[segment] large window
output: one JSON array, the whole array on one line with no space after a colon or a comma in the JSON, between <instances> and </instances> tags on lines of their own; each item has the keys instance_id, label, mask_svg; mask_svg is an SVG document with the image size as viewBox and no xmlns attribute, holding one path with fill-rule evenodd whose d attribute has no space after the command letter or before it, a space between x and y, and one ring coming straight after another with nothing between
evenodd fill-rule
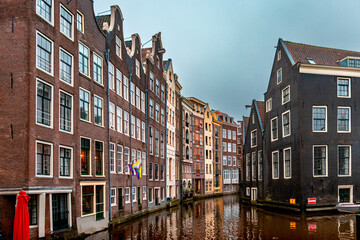
<instances>
[{"instance_id":1,"label":"large window","mask_svg":"<svg viewBox=\"0 0 360 240\"><path fill-rule=\"evenodd\" d=\"M89 108L90 110L90 94L88 91L81 89L80 90L80 119L87 121L90 121Z\"/></svg>"},{"instance_id":2,"label":"large window","mask_svg":"<svg viewBox=\"0 0 360 240\"><path fill-rule=\"evenodd\" d=\"M154 135L153 128L151 125L149 128L149 154L153 155L151 154L153 154L153 137Z\"/></svg>"},{"instance_id":3,"label":"large window","mask_svg":"<svg viewBox=\"0 0 360 240\"><path fill-rule=\"evenodd\" d=\"M153 180L153 164L151 163L149 163L149 180Z\"/></svg>"},{"instance_id":4,"label":"large window","mask_svg":"<svg viewBox=\"0 0 360 240\"><path fill-rule=\"evenodd\" d=\"M61 146L60 147L60 158L59 162L60 166L60 176L63 177L71 177L72 161L72 148Z\"/></svg>"},{"instance_id":5,"label":"large window","mask_svg":"<svg viewBox=\"0 0 360 240\"><path fill-rule=\"evenodd\" d=\"M88 47L87 47L83 44L79 42L79 69L80 73L85 74L83 75L89 76L89 53L90 51Z\"/></svg>"},{"instance_id":6,"label":"large window","mask_svg":"<svg viewBox=\"0 0 360 240\"><path fill-rule=\"evenodd\" d=\"M158 164L155 164L155 180L159 180L159 173Z\"/></svg>"},{"instance_id":7,"label":"large window","mask_svg":"<svg viewBox=\"0 0 360 240\"><path fill-rule=\"evenodd\" d=\"M136 89L136 107L140 110L141 110L140 105L140 90L137 86Z\"/></svg>"},{"instance_id":8,"label":"large window","mask_svg":"<svg viewBox=\"0 0 360 240\"><path fill-rule=\"evenodd\" d=\"M37 147L36 152L37 159L36 160L36 175L39 176L52 176L52 145L53 144L44 142L38 141L36 143Z\"/></svg>"},{"instance_id":9,"label":"large window","mask_svg":"<svg viewBox=\"0 0 360 240\"><path fill-rule=\"evenodd\" d=\"M351 176L351 146L338 146L338 175L341 176Z\"/></svg>"},{"instance_id":10,"label":"large window","mask_svg":"<svg viewBox=\"0 0 360 240\"><path fill-rule=\"evenodd\" d=\"M103 99L99 97L95 96L94 97L94 124L102 126L103 124Z\"/></svg>"},{"instance_id":11,"label":"large window","mask_svg":"<svg viewBox=\"0 0 360 240\"><path fill-rule=\"evenodd\" d=\"M46 20L50 23L54 22L53 21L53 10L52 6L53 0L36 0L36 13Z\"/></svg>"},{"instance_id":12,"label":"large window","mask_svg":"<svg viewBox=\"0 0 360 240\"><path fill-rule=\"evenodd\" d=\"M351 132L351 118L350 107L338 107L338 111L337 116L338 114L337 123L337 131L340 132Z\"/></svg>"},{"instance_id":13,"label":"large window","mask_svg":"<svg viewBox=\"0 0 360 240\"><path fill-rule=\"evenodd\" d=\"M122 54L121 41L119 37L117 35L116 37L116 54L120 59L122 58Z\"/></svg>"},{"instance_id":14,"label":"large window","mask_svg":"<svg viewBox=\"0 0 360 240\"><path fill-rule=\"evenodd\" d=\"M82 215L85 215L90 214L94 212L94 186L82 186Z\"/></svg>"},{"instance_id":15,"label":"large window","mask_svg":"<svg viewBox=\"0 0 360 240\"><path fill-rule=\"evenodd\" d=\"M259 151L258 154L258 179L261 180L263 179L263 157L262 153L263 155L262 151Z\"/></svg>"},{"instance_id":16,"label":"large window","mask_svg":"<svg viewBox=\"0 0 360 240\"><path fill-rule=\"evenodd\" d=\"M158 123L159 122L160 112L160 108L159 104L156 103L155 108L155 119Z\"/></svg>"},{"instance_id":17,"label":"large window","mask_svg":"<svg viewBox=\"0 0 360 240\"><path fill-rule=\"evenodd\" d=\"M74 83L72 81L73 77L73 57L69 53L64 50L60 48L60 66L59 79L71 85Z\"/></svg>"},{"instance_id":18,"label":"large window","mask_svg":"<svg viewBox=\"0 0 360 240\"><path fill-rule=\"evenodd\" d=\"M154 76L152 72L150 72L150 81L149 86L150 84L150 90L153 91L154 91Z\"/></svg>"},{"instance_id":19,"label":"large window","mask_svg":"<svg viewBox=\"0 0 360 240\"><path fill-rule=\"evenodd\" d=\"M283 150L284 167L284 178L286 179L291 178L292 173L291 170L291 148L287 148Z\"/></svg>"},{"instance_id":20,"label":"large window","mask_svg":"<svg viewBox=\"0 0 360 240\"><path fill-rule=\"evenodd\" d=\"M131 116L131 129L130 133L131 131L131 136L132 138L136 138L135 133L135 118L132 114Z\"/></svg>"},{"instance_id":21,"label":"large window","mask_svg":"<svg viewBox=\"0 0 360 240\"><path fill-rule=\"evenodd\" d=\"M165 99L165 89L164 85L161 85L161 99L164 103Z\"/></svg>"},{"instance_id":22,"label":"large window","mask_svg":"<svg viewBox=\"0 0 360 240\"><path fill-rule=\"evenodd\" d=\"M108 79L109 89L113 90L114 92L115 90L115 73L114 66L113 64L109 62L108 67Z\"/></svg>"},{"instance_id":23,"label":"large window","mask_svg":"<svg viewBox=\"0 0 360 240\"><path fill-rule=\"evenodd\" d=\"M125 188L125 203L130 203L130 188Z\"/></svg>"},{"instance_id":24,"label":"large window","mask_svg":"<svg viewBox=\"0 0 360 240\"><path fill-rule=\"evenodd\" d=\"M325 106L313 106L313 132L326 132L327 130L327 107Z\"/></svg>"},{"instance_id":25,"label":"large window","mask_svg":"<svg viewBox=\"0 0 360 240\"><path fill-rule=\"evenodd\" d=\"M257 178L257 169L256 156L256 152L252 152L252 180L256 180Z\"/></svg>"},{"instance_id":26,"label":"large window","mask_svg":"<svg viewBox=\"0 0 360 240\"><path fill-rule=\"evenodd\" d=\"M252 131L251 132L251 148L256 147L257 145L257 131L256 129Z\"/></svg>"},{"instance_id":27,"label":"large window","mask_svg":"<svg viewBox=\"0 0 360 240\"><path fill-rule=\"evenodd\" d=\"M37 46L36 50L37 58L36 56L37 67L42 70L52 75L53 71L53 42L40 33L38 31L37 33Z\"/></svg>"},{"instance_id":28,"label":"large window","mask_svg":"<svg viewBox=\"0 0 360 240\"><path fill-rule=\"evenodd\" d=\"M156 82L156 94L159 98L160 93L158 92L160 92L159 88L160 88L159 84L159 80L157 78L155 82Z\"/></svg>"},{"instance_id":29,"label":"large window","mask_svg":"<svg viewBox=\"0 0 360 240\"><path fill-rule=\"evenodd\" d=\"M124 129L124 134L129 135L129 113L126 111L124 111L124 127L123 125Z\"/></svg>"},{"instance_id":30,"label":"large window","mask_svg":"<svg viewBox=\"0 0 360 240\"><path fill-rule=\"evenodd\" d=\"M274 151L276 152L272 152L272 178L274 179L278 179L279 177L279 151Z\"/></svg>"},{"instance_id":31,"label":"large window","mask_svg":"<svg viewBox=\"0 0 360 240\"><path fill-rule=\"evenodd\" d=\"M268 112L272 110L272 98L271 98L267 100L266 103L266 112Z\"/></svg>"},{"instance_id":32,"label":"large window","mask_svg":"<svg viewBox=\"0 0 360 240\"><path fill-rule=\"evenodd\" d=\"M133 106L135 106L135 84L132 82L130 82L130 101Z\"/></svg>"},{"instance_id":33,"label":"large window","mask_svg":"<svg viewBox=\"0 0 360 240\"><path fill-rule=\"evenodd\" d=\"M59 107L60 115L60 129L67 132L72 132L72 96L64 92L60 91L60 109Z\"/></svg>"},{"instance_id":34,"label":"large window","mask_svg":"<svg viewBox=\"0 0 360 240\"><path fill-rule=\"evenodd\" d=\"M139 140L141 140L141 131L140 133L141 129L140 131L141 127L141 123L140 119L137 118L136 121L136 138Z\"/></svg>"},{"instance_id":35,"label":"large window","mask_svg":"<svg viewBox=\"0 0 360 240\"><path fill-rule=\"evenodd\" d=\"M322 177L327 176L327 146L313 146L313 161L314 173L313 171L314 177Z\"/></svg>"},{"instance_id":36,"label":"large window","mask_svg":"<svg viewBox=\"0 0 360 240\"><path fill-rule=\"evenodd\" d=\"M272 119L271 120L271 141L276 141L278 138L278 118L276 117Z\"/></svg>"},{"instance_id":37,"label":"large window","mask_svg":"<svg viewBox=\"0 0 360 240\"><path fill-rule=\"evenodd\" d=\"M110 151L109 160L110 168L110 172L115 173L116 173L115 166L115 145L114 143L110 143Z\"/></svg>"},{"instance_id":38,"label":"large window","mask_svg":"<svg viewBox=\"0 0 360 240\"><path fill-rule=\"evenodd\" d=\"M232 166L232 157L230 156L228 156L228 166Z\"/></svg>"},{"instance_id":39,"label":"large window","mask_svg":"<svg viewBox=\"0 0 360 240\"><path fill-rule=\"evenodd\" d=\"M129 172L129 166L128 168L129 160L129 152L130 154L129 149L128 147L124 147L124 171L127 175Z\"/></svg>"},{"instance_id":40,"label":"large window","mask_svg":"<svg viewBox=\"0 0 360 240\"><path fill-rule=\"evenodd\" d=\"M77 28L80 32L84 33L84 18L83 14L78 11L77 14Z\"/></svg>"},{"instance_id":41,"label":"large window","mask_svg":"<svg viewBox=\"0 0 360 240\"><path fill-rule=\"evenodd\" d=\"M155 130L155 156L159 156L159 130Z\"/></svg>"},{"instance_id":42,"label":"large window","mask_svg":"<svg viewBox=\"0 0 360 240\"><path fill-rule=\"evenodd\" d=\"M149 116L152 118L154 118L154 103L153 99L150 98L149 101Z\"/></svg>"},{"instance_id":43,"label":"large window","mask_svg":"<svg viewBox=\"0 0 360 240\"><path fill-rule=\"evenodd\" d=\"M99 220L104 219L105 203L104 185L83 185L81 189L82 195L82 215L87 215L91 214L96 213L96 220Z\"/></svg>"},{"instance_id":44,"label":"large window","mask_svg":"<svg viewBox=\"0 0 360 240\"><path fill-rule=\"evenodd\" d=\"M291 135L291 131L290 118L290 111L286 111L286 112L282 114L282 121L283 133L283 137L286 137Z\"/></svg>"},{"instance_id":45,"label":"large window","mask_svg":"<svg viewBox=\"0 0 360 240\"><path fill-rule=\"evenodd\" d=\"M60 32L62 33L70 39L72 40L73 38L73 16L66 8L61 5L60 6Z\"/></svg>"},{"instance_id":46,"label":"large window","mask_svg":"<svg viewBox=\"0 0 360 240\"><path fill-rule=\"evenodd\" d=\"M117 145L117 165L118 163L117 169L118 173L123 173L123 146L119 145ZM126 165L125 167L127 167Z\"/></svg>"},{"instance_id":47,"label":"large window","mask_svg":"<svg viewBox=\"0 0 360 240\"><path fill-rule=\"evenodd\" d=\"M128 78L124 75L123 76L123 95L124 99L128 101L129 99L128 100L129 94L128 96L129 92L129 88L128 86L129 82Z\"/></svg>"},{"instance_id":48,"label":"large window","mask_svg":"<svg viewBox=\"0 0 360 240\"><path fill-rule=\"evenodd\" d=\"M281 68L277 70L277 84L281 83L282 81L282 68Z\"/></svg>"},{"instance_id":49,"label":"large window","mask_svg":"<svg viewBox=\"0 0 360 240\"><path fill-rule=\"evenodd\" d=\"M140 108L141 106L141 111L145 113L145 93L141 91L141 101Z\"/></svg>"},{"instance_id":50,"label":"large window","mask_svg":"<svg viewBox=\"0 0 360 240\"><path fill-rule=\"evenodd\" d=\"M350 78L338 78L337 81L337 87L338 97L348 98L351 97L351 84Z\"/></svg>"},{"instance_id":51,"label":"large window","mask_svg":"<svg viewBox=\"0 0 360 240\"><path fill-rule=\"evenodd\" d=\"M164 127L165 122L165 118L164 113L165 115L164 110L165 109L161 108L161 125L163 125Z\"/></svg>"},{"instance_id":52,"label":"large window","mask_svg":"<svg viewBox=\"0 0 360 240\"><path fill-rule=\"evenodd\" d=\"M102 75L102 58L98 55L95 52L93 55L93 75L94 81L102 85L103 84Z\"/></svg>"},{"instance_id":53,"label":"large window","mask_svg":"<svg viewBox=\"0 0 360 240\"><path fill-rule=\"evenodd\" d=\"M246 181L250 181L250 176L251 174L250 169L251 171L250 164L250 153L246 154Z\"/></svg>"},{"instance_id":54,"label":"large window","mask_svg":"<svg viewBox=\"0 0 360 240\"><path fill-rule=\"evenodd\" d=\"M284 104L290 101L290 86L288 86L282 90L282 104Z\"/></svg>"},{"instance_id":55,"label":"large window","mask_svg":"<svg viewBox=\"0 0 360 240\"><path fill-rule=\"evenodd\" d=\"M123 76L121 72L117 69L116 70L116 92L119 96L123 96L122 92L123 92L122 80L122 76Z\"/></svg>"},{"instance_id":56,"label":"large window","mask_svg":"<svg viewBox=\"0 0 360 240\"><path fill-rule=\"evenodd\" d=\"M96 171L96 175L99 176L103 176L104 174L104 166L103 157L103 142L95 141L95 157Z\"/></svg>"},{"instance_id":57,"label":"large window","mask_svg":"<svg viewBox=\"0 0 360 240\"><path fill-rule=\"evenodd\" d=\"M90 161L91 161L90 143L90 139L82 138L81 139L81 175L91 175L91 165Z\"/></svg>"},{"instance_id":58,"label":"large window","mask_svg":"<svg viewBox=\"0 0 360 240\"><path fill-rule=\"evenodd\" d=\"M114 130L115 130L115 107L114 103L111 103L110 101L109 106L109 127Z\"/></svg>"},{"instance_id":59,"label":"large window","mask_svg":"<svg viewBox=\"0 0 360 240\"><path fill-rule=\"evenodd\" d=\"M47 126L52 127L52 86L47 84L43 81L37 80L37 99L36 103L37 107L37 123Z\"/></svg>"},{"instance_id":60,"label":"large window","mask_svg":"<svg viewBox=\"0 0 360 240\"><path fill-rule=\"evenodd\" d=\"M165 134L161 133L160 144L160 157L163 158L164 158L164 151L165 147L163 146L165 145L164 142L164 135Z\"/></svg>"},{"instance_id":61,"label":"large window","mask_svg":"<svg viewBox=\"0 0 360 240\"><path fill-rule=\"evenodd\" d=\"M111 188L110 191L110 200L111 206L116 206L116 188Z\"/></svg>"},{"instance_id":62,"label":"large window","mask_svg":"<svg viewBox=\"0 0 360 240\"><path fill-rule=\"evenodd\" d=\"M227 164L227 157L225 156L223 156L223 165L226 166Z\"/></svg>"}]
</instances>

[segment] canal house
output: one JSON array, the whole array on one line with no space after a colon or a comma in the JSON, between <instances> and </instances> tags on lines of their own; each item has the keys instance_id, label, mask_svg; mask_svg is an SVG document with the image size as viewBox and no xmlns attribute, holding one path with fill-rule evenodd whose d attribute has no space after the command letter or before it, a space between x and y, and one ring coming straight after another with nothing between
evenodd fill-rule
<instances>
[{"instance_id":1,"label":"canal house","mask_svg":"<svg viewBox=\"0 0 360 240\"><path fill-rule=\"evenodd\" d=\"M337 203L354 203L360 201L360 194L358 190L360 167L356 162L360 152L358 131L360 126L356 120L360 118L360 112L356 109L360 98L356 93L359 87L360 67L360 52L351 51L321 47L285 41L279 39L267 90L265 94L266 110L266 118L264 136L264 163L266 192L263 198L272 201L276 201L302 210L311 211L326 209L332 209Z\"/></svg>"}]
</instances>

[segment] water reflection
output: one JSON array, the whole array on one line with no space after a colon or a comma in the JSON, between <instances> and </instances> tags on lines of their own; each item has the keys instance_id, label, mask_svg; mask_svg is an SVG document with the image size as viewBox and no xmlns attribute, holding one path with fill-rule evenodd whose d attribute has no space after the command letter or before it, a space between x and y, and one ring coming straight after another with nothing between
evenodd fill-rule
<instances>
[{"instance_id":1,"label":"water reflection","mask_svg":"<svg viewBox=\"0 0 360 240\"><path fill-rule=\"evenodd\" d=\"M240 204L238 196L226 196L222 198L211 199L188 204L165 211L159 212L124 225L118 227L106 235L96 235L91 239L192 239L355 239L356 224L355 219L355 215L318 215L282 214Z\"/></svg>"}]
</instances>

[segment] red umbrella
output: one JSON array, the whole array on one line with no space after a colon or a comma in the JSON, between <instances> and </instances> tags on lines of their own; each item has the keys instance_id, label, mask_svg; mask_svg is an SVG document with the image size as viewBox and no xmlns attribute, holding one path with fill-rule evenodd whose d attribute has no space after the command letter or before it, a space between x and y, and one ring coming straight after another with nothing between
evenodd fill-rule
<instances>
[{"instance_id":1,"label":"red umbrella","mask_svg":"<svg viewBox=\"0 0 360 240\"><path fill-rule=\"evenodd\" d=\"M14 223L13 234L13 240L28 240L29 238L29 216L28 203L31 197L27 195L25 191L20 191L18 196L17 197L17 203L15 213Z\"/></svg>"}]
</instances>

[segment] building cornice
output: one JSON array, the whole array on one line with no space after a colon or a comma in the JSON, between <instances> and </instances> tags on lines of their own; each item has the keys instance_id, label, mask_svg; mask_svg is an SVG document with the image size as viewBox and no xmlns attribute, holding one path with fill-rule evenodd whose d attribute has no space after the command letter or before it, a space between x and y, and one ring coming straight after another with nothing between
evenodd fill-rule
<instances>
[{"instance_id":1,"label":"building cornice","mask_svg":"<svg viewBox=\"0 0 360 240\"><path fill-rule=\"evenodd\" d=\"M299 71L299 73L322 75L345 76L350 77L360 77L360 68L345 67L339 66L316 65L311 64L300 64Z\"/></svg>"}]
</instances>

